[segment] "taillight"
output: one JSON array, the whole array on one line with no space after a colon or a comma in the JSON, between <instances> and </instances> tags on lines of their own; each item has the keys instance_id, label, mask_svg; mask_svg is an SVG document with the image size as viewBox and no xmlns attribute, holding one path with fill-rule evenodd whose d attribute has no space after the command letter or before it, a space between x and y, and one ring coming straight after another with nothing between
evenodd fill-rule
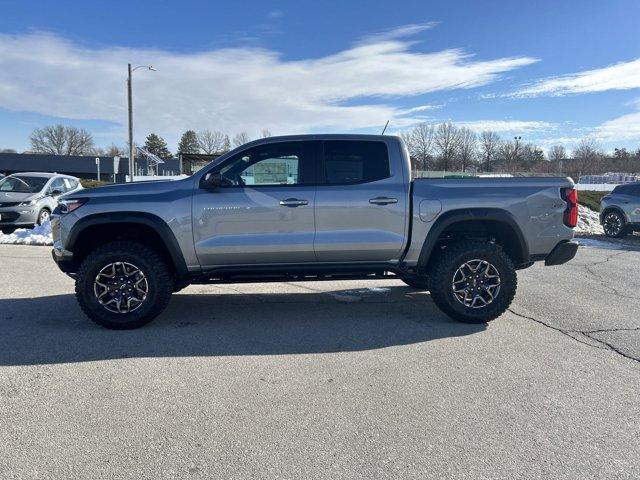
<instances>
[{"instance_id":1,"label":"taillight","mask_svg":"<svg viewBox=\"0 0 640 480\"><path fill-rule=\"evenodd\" d=\"M562 199L568 204L564 212L563 219L563 223L567 226L571 228L575 228L577 224L578 218L578 199L577 190L573 188L563 188L561 192Z\"/></svg>"}]
</instances>

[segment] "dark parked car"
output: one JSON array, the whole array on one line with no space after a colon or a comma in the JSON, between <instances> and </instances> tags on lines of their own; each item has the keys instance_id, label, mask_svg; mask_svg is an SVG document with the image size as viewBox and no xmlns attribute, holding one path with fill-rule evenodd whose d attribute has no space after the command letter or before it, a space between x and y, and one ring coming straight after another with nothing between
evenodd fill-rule
<instances>
[{"instance_id":1,"label":"dark parked car","mask_svg":"<svg viewBox=\"0 0 640 480\"><path fill-rule=\"evenodd\" d=\"M601 199L600 208L600 221L603 227L605 234L610 237L621 237L634 231L640 231L640 182L616 186L612 192Z\"/></svg>"}]
</instances>

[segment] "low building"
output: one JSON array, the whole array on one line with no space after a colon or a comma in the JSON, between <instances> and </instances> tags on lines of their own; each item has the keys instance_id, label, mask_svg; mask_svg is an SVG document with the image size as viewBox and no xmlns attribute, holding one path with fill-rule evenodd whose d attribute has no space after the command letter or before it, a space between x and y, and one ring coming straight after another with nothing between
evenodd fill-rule
<instances>
[{"instance_id":1,"label":"low building","mask_svg":"<svg viewBox=\"0 0 640 480\"><path fill-rule=\"evenodd\" d=\"M636 182L640 179L640 176L636 174L621 172L607 172L607 173L596 175L581 175L578 183L587 184L620 184Z\"/></svg>"},{"instance_id":2,"label":"low building","mask_svg":"<svg viewBox=\"0 0 640 480\"><path fill-rule=\"evenodd\" d=\"M223 155L222 153L214 154L198 154L180 153L178 157L180 171L182 174L191 175L199 170L214 160Z\"/></svg>"},{"instance_id":3,"label":"low building","mask_svg":"<svg viewBox=\"0 0 640 480\"><path fill-rule=\"evenodd\" d=\"M21 172L48 172L65 174L86 179L98 179L111 182L124 182L129 172L129 162L127 157L86 156L39 154L0 153L0 172L6 175ZM181 175L180 159L170 159L157 166L157 176ZM145 175L149 169L145 158L139 156L136 160L135 175Z\"/></svg>"}]
</instances>

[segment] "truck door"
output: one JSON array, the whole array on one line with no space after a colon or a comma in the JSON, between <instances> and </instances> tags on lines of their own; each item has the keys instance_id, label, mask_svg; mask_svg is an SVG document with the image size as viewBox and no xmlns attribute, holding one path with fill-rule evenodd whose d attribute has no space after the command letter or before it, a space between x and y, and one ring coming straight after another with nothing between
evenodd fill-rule
<instances>
[{"instance_id":1,"label":"truck door","mask_svg":"<svg viewBox=\"0 0 640 480\"><path fill-rule=\"evenodd\" d=\"M201 265L205 267L234 264L269 264L311 262L315 261L313 242L315 231L314 221L316 153L319 147L318 142L301 141L273 143L254 147L239 153L215 168L211 173L220 173L223 186L213 190L197 189L193 200L193 227L196 252Z\"/></svg>"},{"instance_id":2,"label":"truck door","mask_svg":"<svg viewBox=\"0 0 640 480\"><path fill-rule=\"evenodd\" d=\"M634 223L640 223L640 184L634 184L631 189L628 200L629 203L624 205L627 209L630 221Z\"/></svg>"},{"instance_id":3,"label":"truck door","mask_svg":"<svg viewBox=\"0 0 640 480\"><path fill-rule=\"evenodd\" d=\"M317 259L322 262L385 261L397 260L400 256L405 243L407 226L409 177L405 179L400 150L390 152L386 141L327 140L323 142L319 179L316 195L316 224L315 251Z\"/></svg>"}]
</instances>

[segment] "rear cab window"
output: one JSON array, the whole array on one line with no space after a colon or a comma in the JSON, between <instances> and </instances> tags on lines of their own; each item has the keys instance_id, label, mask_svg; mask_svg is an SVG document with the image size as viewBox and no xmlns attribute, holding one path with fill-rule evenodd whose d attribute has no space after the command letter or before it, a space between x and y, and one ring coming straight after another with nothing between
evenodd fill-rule
<instances>
[{"instance_id":1,"label":"rear cab window","mask_svg":"<svg viewBox=\"0 0 640 480\"><path fill-rule=\"evenodd\" d=\"M372 182L390 177L389 157L386 143L378 141L364 141L336 140L323 142L323 159L321 171L321 177L322 183L332 185L342 185Z\"/></svg>"}]
</instances>

